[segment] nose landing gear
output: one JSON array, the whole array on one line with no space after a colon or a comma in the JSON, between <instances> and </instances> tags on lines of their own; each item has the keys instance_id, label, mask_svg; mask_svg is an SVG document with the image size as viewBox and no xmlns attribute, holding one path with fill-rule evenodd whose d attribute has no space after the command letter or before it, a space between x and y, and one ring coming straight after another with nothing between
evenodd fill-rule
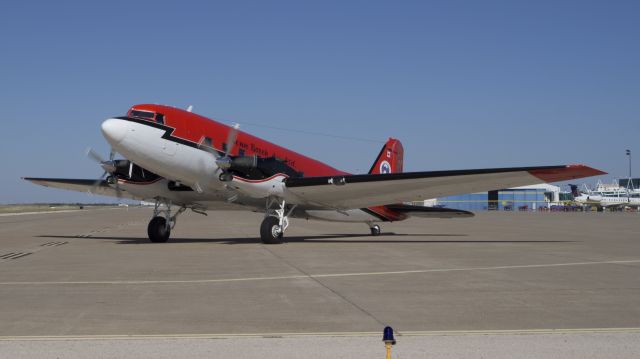
<instances>
[{"instance_id":1,"label":"nose landing gear","mask_svg":"<svg viewBox=\"0 0 640 359\"><path fill-rule=\"evenodd\" d=\"M165 201L157 200L154 207L153 216L148 225L148 229L147 231L150 241L156 243L163 243L168 241L171 231L175 226L177 217L187 209L183 205L175 214L171 214L171 201ZM163 209L160 207L162 206L166 207Z\"/></svg>"}]
</instances>

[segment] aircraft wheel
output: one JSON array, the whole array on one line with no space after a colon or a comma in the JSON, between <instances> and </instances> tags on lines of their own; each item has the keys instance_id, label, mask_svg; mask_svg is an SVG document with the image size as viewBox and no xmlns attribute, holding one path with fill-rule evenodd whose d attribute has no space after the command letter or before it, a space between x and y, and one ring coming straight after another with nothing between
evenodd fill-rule
<instances>
[{"instance_id":1,"label":"aircraft wheel","mask_svg":"<svg viewBox=\"0 0 640 359\"><path fill-rule=\"evenodd\" d=\"M263 221L261 225L260 230L261 241L265 244L278 244L282 243L283 233L280 227L278 218L271 216L267 216Z\"/></svg>"},{"instance_id":2,"label":"aircraft wheel","mask_svg":"<svg viewBox=\"0 0 640 359\"><path fill-rule=\"evenodd\" d=\"M370 227L371 233L372 236L376 236L380 235L381 231L381 229L379 225L374 225Z\"/></svg>"},{"instance_id":3,"label":"aircraft wheel","mask_svg":"<svg viewBox=\"0 0 640 359\"><path fill-rule=\"evenodd\" d=\"M166 218L157 216L151 219L148 226L148 236L151 242L157 243L161 243L165 242L169 239L170 233L170 228L167 228L166 223Z\"/></svg>"}]
</instances>

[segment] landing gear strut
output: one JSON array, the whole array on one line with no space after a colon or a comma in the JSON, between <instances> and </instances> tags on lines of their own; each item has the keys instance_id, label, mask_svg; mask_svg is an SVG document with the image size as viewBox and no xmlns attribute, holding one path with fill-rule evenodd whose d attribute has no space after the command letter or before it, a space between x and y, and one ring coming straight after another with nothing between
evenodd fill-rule
<instances>
[{"instance_id":1,"label":"landing gear strut","mask_svg":"<svg viewBox=\"0 0 640 359\"><path fill-rule=\"evenodd\" d=\"M164 243L169 239L171 230L175 227L177 217L187 209L183 205L175 214L171 215L171 207L172 205L170 201L165 201L157 200L154 207L153 216L148 225L148 236L151 242L158 243ZM162 206L166 207L163 209L160 207Z\"/></svg>"},{"instance_id":2,"label":"landing gear strut","mask_svg":"<svg viewBox=\"0 0 640 359\"><path fill-rule=\"evenodd\" d=\"M289 225L288 217L296 207L296 205L292 206L287 210L286 204L284 200L280 201L280 200L269 197L266 203L265 217L260 227L260 233L261 241L265 244L278 244L282 243L283 234Z\"/></svg>"}]
</instances>

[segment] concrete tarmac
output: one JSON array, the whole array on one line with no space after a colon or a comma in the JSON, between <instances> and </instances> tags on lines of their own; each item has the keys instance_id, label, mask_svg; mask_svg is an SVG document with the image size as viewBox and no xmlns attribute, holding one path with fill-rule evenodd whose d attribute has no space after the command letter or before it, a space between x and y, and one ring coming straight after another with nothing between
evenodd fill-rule
<instances>
[{"instance_id":1,"label":"concrete tarmac","mask_svg":"<svg viewBox=\"0 0 640 359\"><path fill-rule=\"evenodd\" d=\"M210 212L208 217L189 212L181 216L168 244L149 244L145 231L152 209L129 208L0 217L0 351L10 350L20 358L20 348L37 349L42 340L61 340L70 348L96 341L132 344L122 338L135 338L140 347L159 340L182 343L176 347L185 349L185 342L207 338L228 338L224 341L204 340L215 351L216 343L251 342L258 358L262 338L301 343L300 350L323 344L329 335L356 346L373 338L382 347L377 336L385 325L392 325L417 351L427 348L422 336L456 342L452 349L473 345L476 336L490 340L530 337L535 341L563 333L587 350L590 345L639 353L640 301L640 213L479 213L476 218L451 220L418 220L382 224L383 235L371 238L365 225L293 220L283 245L263 245L258 241L258 230L262 215L246 212ZM291 354L296 350L283 344L282 351ZM585 340L590 336L619 339Z\"/></svg>"}]
</instances>

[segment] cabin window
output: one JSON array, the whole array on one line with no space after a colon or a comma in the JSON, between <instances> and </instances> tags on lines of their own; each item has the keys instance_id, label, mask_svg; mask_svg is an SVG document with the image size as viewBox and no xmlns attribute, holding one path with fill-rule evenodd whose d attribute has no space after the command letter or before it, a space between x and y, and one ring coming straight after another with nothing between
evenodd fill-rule
<instances>
[{"instance_id":1,"label":"cabin window","mask_svg":"<svg viewBox=\"0 0 640 359\"><path fill-rule=\"evenodd\" d=\"M136 110L132 110L131 112L131 116L134 117L136 117L148 119L153 119L155 115L153 112L142 111Z\"/></svg>"},{"instance_id":2,"label":"cabin window","mask_svg":"<svg viewBox=\"0 0 640 359\"><path fill-rule=\"evenodd\" d=\"M227 149L227 145L226 143L222 143L222 151L226 153Z\"/></svg>"},{"instance_id":3,"label":"cabin window","mask_svg":"<svg viewBox=\"0 0 640 359\"><path fill-rule=\"evenodd\" d=\"M205 137L203 141L203 143L204 145L209 147L213 147L212 139L209 137Z\"/></svg>"},{"instance_id":4,"label":"cabin window","mask_svg":"<svg viewBox=\"0 0 640 359\"><path fill-rule=\"evenodd\" d=\"M160 124L164 124L164 116L165 115L157 113L156 118L155 117L156 122Z\"/></svg>"},{"instance_id":5,"label":"cabin window","mask_svg":"<svg viewBox=\"0 0 640 359\"><path fill-rule=\"evenodd\" d=\"M243 156L245 155L245 151L244 149L240 149L239 152L239 156Z\"/></svg>"}]
</instances>

